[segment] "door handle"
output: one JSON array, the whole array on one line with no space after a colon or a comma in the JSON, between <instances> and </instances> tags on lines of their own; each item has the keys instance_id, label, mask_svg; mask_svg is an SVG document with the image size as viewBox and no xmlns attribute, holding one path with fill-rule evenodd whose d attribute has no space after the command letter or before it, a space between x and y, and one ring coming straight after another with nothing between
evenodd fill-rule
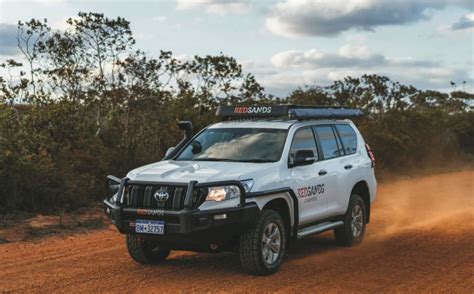
<instances>
[{"instance_id":1,"label":"door handle","mask_svg":"<svg viewBox=\"0 0 474 294\"><path fill-rule=\"evenodd\" d=\"M318 174L321 176L325 175L326 173L327 175L327 171L325 169L321 169L323 170L320 170Z\"/></svg>"},{"instance_id":2,"label":"door handle","mask_svg":"<svg viewBox=\"0 0 474 294\"><path fill-rule=\"evenodd\" d=\"M347 170L352 169L353 166L350 164L343 167Z\"/></svg>"}]
</instances>

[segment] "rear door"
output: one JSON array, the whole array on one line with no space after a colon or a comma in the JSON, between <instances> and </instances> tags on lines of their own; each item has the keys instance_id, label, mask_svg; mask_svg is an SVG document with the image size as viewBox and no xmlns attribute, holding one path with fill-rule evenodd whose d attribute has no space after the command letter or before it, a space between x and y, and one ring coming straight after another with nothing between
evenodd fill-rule
<instances>
[{"instance_id":1,"label":"rear door","mask_svg":"<svg viewBox=\"0 0 474 294\"><path fill-rule=\"evenodd\" d=\"M324 187L324 193L323 195L326 201L326 210L324 216L329 217L335 215L334 211L334 207L341 189L340 185L344 185L344 181L341 178L341 165L340 160L343 153L342 147L338 141L336 132L332 124L326 125L319 125L312 127L316 136L320 153L320 160L317 165L318 171L317 169L318 180Z\"/></svg>"},{"instance_id":2,"label":"rear door","mask_svg":"<svg viewBox=\"0 0 474 294\"><path fill-rule=\"evenodd\" d=\"M338 163L337 168L341 185L339 185L339 192L328 203L328 209L330 214L337 215L344 214L347 209L352 188L352 184L356 182L360 174L364 173L363 169L366 168L367 156L361 156L357 152L359 147L358 144L357 134L351 125L346 123L336 123L334 126L339 139L338 143L341 147L341 157L337 159Z\"/></svg>"}]
</instances>

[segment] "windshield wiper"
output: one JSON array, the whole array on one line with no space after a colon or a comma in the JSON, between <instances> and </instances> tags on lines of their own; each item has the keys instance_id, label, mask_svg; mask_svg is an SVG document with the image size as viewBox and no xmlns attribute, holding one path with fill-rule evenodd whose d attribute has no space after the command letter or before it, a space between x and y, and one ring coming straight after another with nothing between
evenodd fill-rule
<instances>
[{"instance_id":1,"label":"windshield wiper","mask_svg":"<svg viewBox=\"0 0 474 294\"><path fill-rule=\"evenodd\" d=\"M256 158L252 159L248 159L242 160L238 160L239 162L243 162L260 163L273 162L272 160Z\"/></svg>"},{"instance_id":2,"label":"windshield wiper","mask_svg":"<svg viewBox=\"0 0 474 294\"><path fill-rule=\"evenodd\" d=\"M198 158L192 159L195 161L231 161L228 159L222 158L218 158L209 157L205 158Z\"/></svg>"},{"instance_id":3,"label":"windshield wiper","mask_svg":"<svg viewBox=\"0 0 474 294\"><path fill-rule=\"evenodd\" d=\"M210 157L206 158L196 158L191 160L198 161L218 161L237 162L241 162L258 163L275 162L271 160L257 158L251 159L240 159L242 160L233 159L219 158Z\"/></svg>"}]
</instances>

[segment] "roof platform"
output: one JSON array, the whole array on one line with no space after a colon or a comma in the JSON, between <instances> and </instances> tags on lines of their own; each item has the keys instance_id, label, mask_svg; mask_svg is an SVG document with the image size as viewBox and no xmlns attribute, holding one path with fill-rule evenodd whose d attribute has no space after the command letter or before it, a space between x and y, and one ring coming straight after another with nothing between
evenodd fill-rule
<instances>
[{"instance_id":1,"label":"roof platform","mask_svg":"<svg viewBox=\"0 0 474 294\"><path fill-rule=\"evenodd\" d=\"M216 116L220 117L224 120L238 120L261 119L279 118L283 119L300 120L331 119L338 119L360 117L365 114L359 109L349 108L342 106L314 106L292 105L266 105L264 106L219 106L216 112Z\"/></svg>"}]
</instances>

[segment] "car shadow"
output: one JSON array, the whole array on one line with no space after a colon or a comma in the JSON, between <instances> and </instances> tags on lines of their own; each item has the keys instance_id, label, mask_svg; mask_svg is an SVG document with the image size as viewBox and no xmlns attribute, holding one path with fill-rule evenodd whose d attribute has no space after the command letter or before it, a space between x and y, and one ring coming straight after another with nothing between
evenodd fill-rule
<instances>
[{"instance_id":1,"label":"car shadow","mask_svg":"<svg viewBox=\"0 0 474 294\"><path fill-rule=\"evenodd\" d=\"M319 235L310 236L310 237L292 242L287 250L287 258L291 259L294 258L307 257L308 255L319 254L329 251L336 250L342 246L339 246L331 233L327 232Z\"/></svg>"},{"instance_id":2,"label":"car shadow","mask_svg":"<svg viewBox=\"0 0 474 294\"><path fill-rule=\"evenodd\" d=\"M205 269L206 271L213 270L223 273L246 275L241 268L239 254L230 252L214 253L196 253L179 251L169 257L164 266L168 269L174 271L175 268L178 271L184 270L192 272L197 269L200 272ZM301 259L306 257L340 249L331 233L325 233L323 234L314 236L292 242L286 253L286 257L284 263L293 260Z\"/></svg>"}]
</instances>

